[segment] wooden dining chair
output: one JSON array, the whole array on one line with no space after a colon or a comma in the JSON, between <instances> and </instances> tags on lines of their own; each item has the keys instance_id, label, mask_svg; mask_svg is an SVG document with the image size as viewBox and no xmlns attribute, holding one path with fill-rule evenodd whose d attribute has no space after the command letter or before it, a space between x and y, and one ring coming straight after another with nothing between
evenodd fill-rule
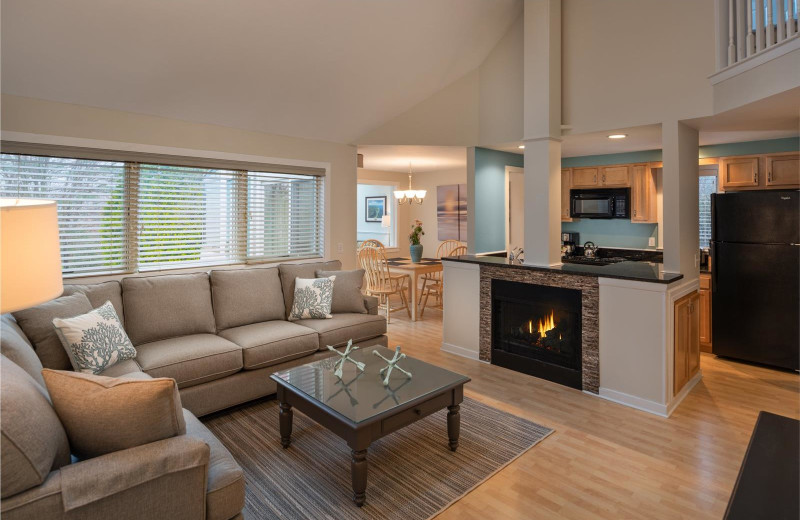
<instances>
[{"instance_id":1,"label":"wooden dining chair","mask_svg":"<svg viewBox=\"0 0 800 520\"><path fill-rule=\"evenodd\" d=\"M411 316L406 291L406 281L410 279L408 275L393 275L390 271L383 250L374 246L362 246L358 252L358 259L360 267L365 270L366 286L365 291L367 295L378 297L379 301L379 309L385 309L387 324L390 323L390 313L405 309L410 319ZM389 297L395 294L399 296L402 305L392 308Z\"/></svg>"},{"instance_id":2,"label":"wooden dining chair","mask_svg":"<svg viewBox=\"0 0 800 520\"><path fill-rule=\"evenodd\" d=\"M440 243L437 249L436 258L440 259L450 255L454 250L459 248L463 248L464 252L458 254L466 254L466 245L462 242L453 239L449 239ZM420 294L418 304L421 304L426 292L426 285L430 283L434 284L442 281L442 271L429 273L422 276L423 284Z\"/></svg>"},{"instance_id":3,"label":"wooden dining chair","mask_svg":"<svg viewBox=\"0 0 800 520\"><path fill-rule=\"evenodd\" d=\"M443 309L443 290L444 280L442 276L437 280L433 280L423 285L423 293L420 299L421 306L420 313L420 319L423 315L430 295L433 294L436 298L437 303L436 308ZM449 257L453 257L467 254L467 247L463 245L452 248L446 256ZM443 275L441 271L435 274Z\"/></svg>"}]
</instances>

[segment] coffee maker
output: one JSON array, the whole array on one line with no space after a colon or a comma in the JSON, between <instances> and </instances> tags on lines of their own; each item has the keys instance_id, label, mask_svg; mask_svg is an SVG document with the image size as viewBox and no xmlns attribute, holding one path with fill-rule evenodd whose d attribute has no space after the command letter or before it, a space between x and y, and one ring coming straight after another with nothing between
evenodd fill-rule
<instances>
[{"instance_id":1,"label":"coffee maker","mask_svg":"<svg viewBox=\"0 0 800 520\"><path fill-rule=\"evenodd\" d=\"M579 232L563 232L561 235L562 245L561 249L562 257L567 256L573 256L575 252L576 245L580 244Z\"/></svg>"}]
</instances>

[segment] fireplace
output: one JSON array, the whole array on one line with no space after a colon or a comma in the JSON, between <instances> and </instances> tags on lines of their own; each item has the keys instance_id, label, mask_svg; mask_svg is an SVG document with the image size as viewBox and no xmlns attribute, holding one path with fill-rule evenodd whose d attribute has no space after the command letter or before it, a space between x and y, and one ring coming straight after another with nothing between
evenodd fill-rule
<instances>
[{"instance_id":1,"label":"fireplace","mask_svg":"<svg viewBox=\"0 0 800 520\"><path fill-rule=\"evenodd\" d=\"M580 290L495 279L491 280L492 312L491 363L539 377L574 388L582 389L582 311Z\"/></svg>"}]
</instances>

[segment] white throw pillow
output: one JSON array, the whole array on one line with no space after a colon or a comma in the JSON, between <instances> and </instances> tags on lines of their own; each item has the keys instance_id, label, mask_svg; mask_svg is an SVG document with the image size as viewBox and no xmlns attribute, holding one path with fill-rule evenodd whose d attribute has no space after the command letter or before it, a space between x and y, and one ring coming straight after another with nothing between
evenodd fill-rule
<instances>
[{"instance_id":1,"label":"white throw pillow","mask_svg":"<svg viewBox=\"0 0 800 520\"><path fill-rule=\"evenodd\" d=\"M301 319L328 319L332 318L331 311L333 296L333 287L336 276L312 279L295 278L295 282L294 303L289 317L289 321Z\"/></svg>"},{"instance_id":2,"label":"white throw pillow","mask_svg":"<svg viewBox=\"0 0 800 520\"><path fill-rule=\"evenodd\" d=\"M57 318L52 320L58 335L69 357L74 370L83 373L96 374L121 361L135 358L137 353L126 333L111 303L107 302L89 313L66 319Z\"/></svg>"}]
</instances>

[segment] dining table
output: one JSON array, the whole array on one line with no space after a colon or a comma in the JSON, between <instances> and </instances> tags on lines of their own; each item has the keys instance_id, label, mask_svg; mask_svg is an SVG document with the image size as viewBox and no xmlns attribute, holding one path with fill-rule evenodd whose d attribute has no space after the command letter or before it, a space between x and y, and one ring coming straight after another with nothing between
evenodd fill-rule
<instances>
[{"instance_id":1,"label":"dining table","mask_svg":"<svg viewBox=\"0 0 800 520\"><path fill-rule=\"evenodd\" d=\"M411 258L405 257L395 257L386 259L388 268L392 274L405 274L410 277L409 292L411 320L416 322L418 315L419 300L418 293L418 281L419 277L430 273L441 272L443 268L441 260L436 258L423 258L418 262L412 262Z\"/></svg>"}]
</instances>

